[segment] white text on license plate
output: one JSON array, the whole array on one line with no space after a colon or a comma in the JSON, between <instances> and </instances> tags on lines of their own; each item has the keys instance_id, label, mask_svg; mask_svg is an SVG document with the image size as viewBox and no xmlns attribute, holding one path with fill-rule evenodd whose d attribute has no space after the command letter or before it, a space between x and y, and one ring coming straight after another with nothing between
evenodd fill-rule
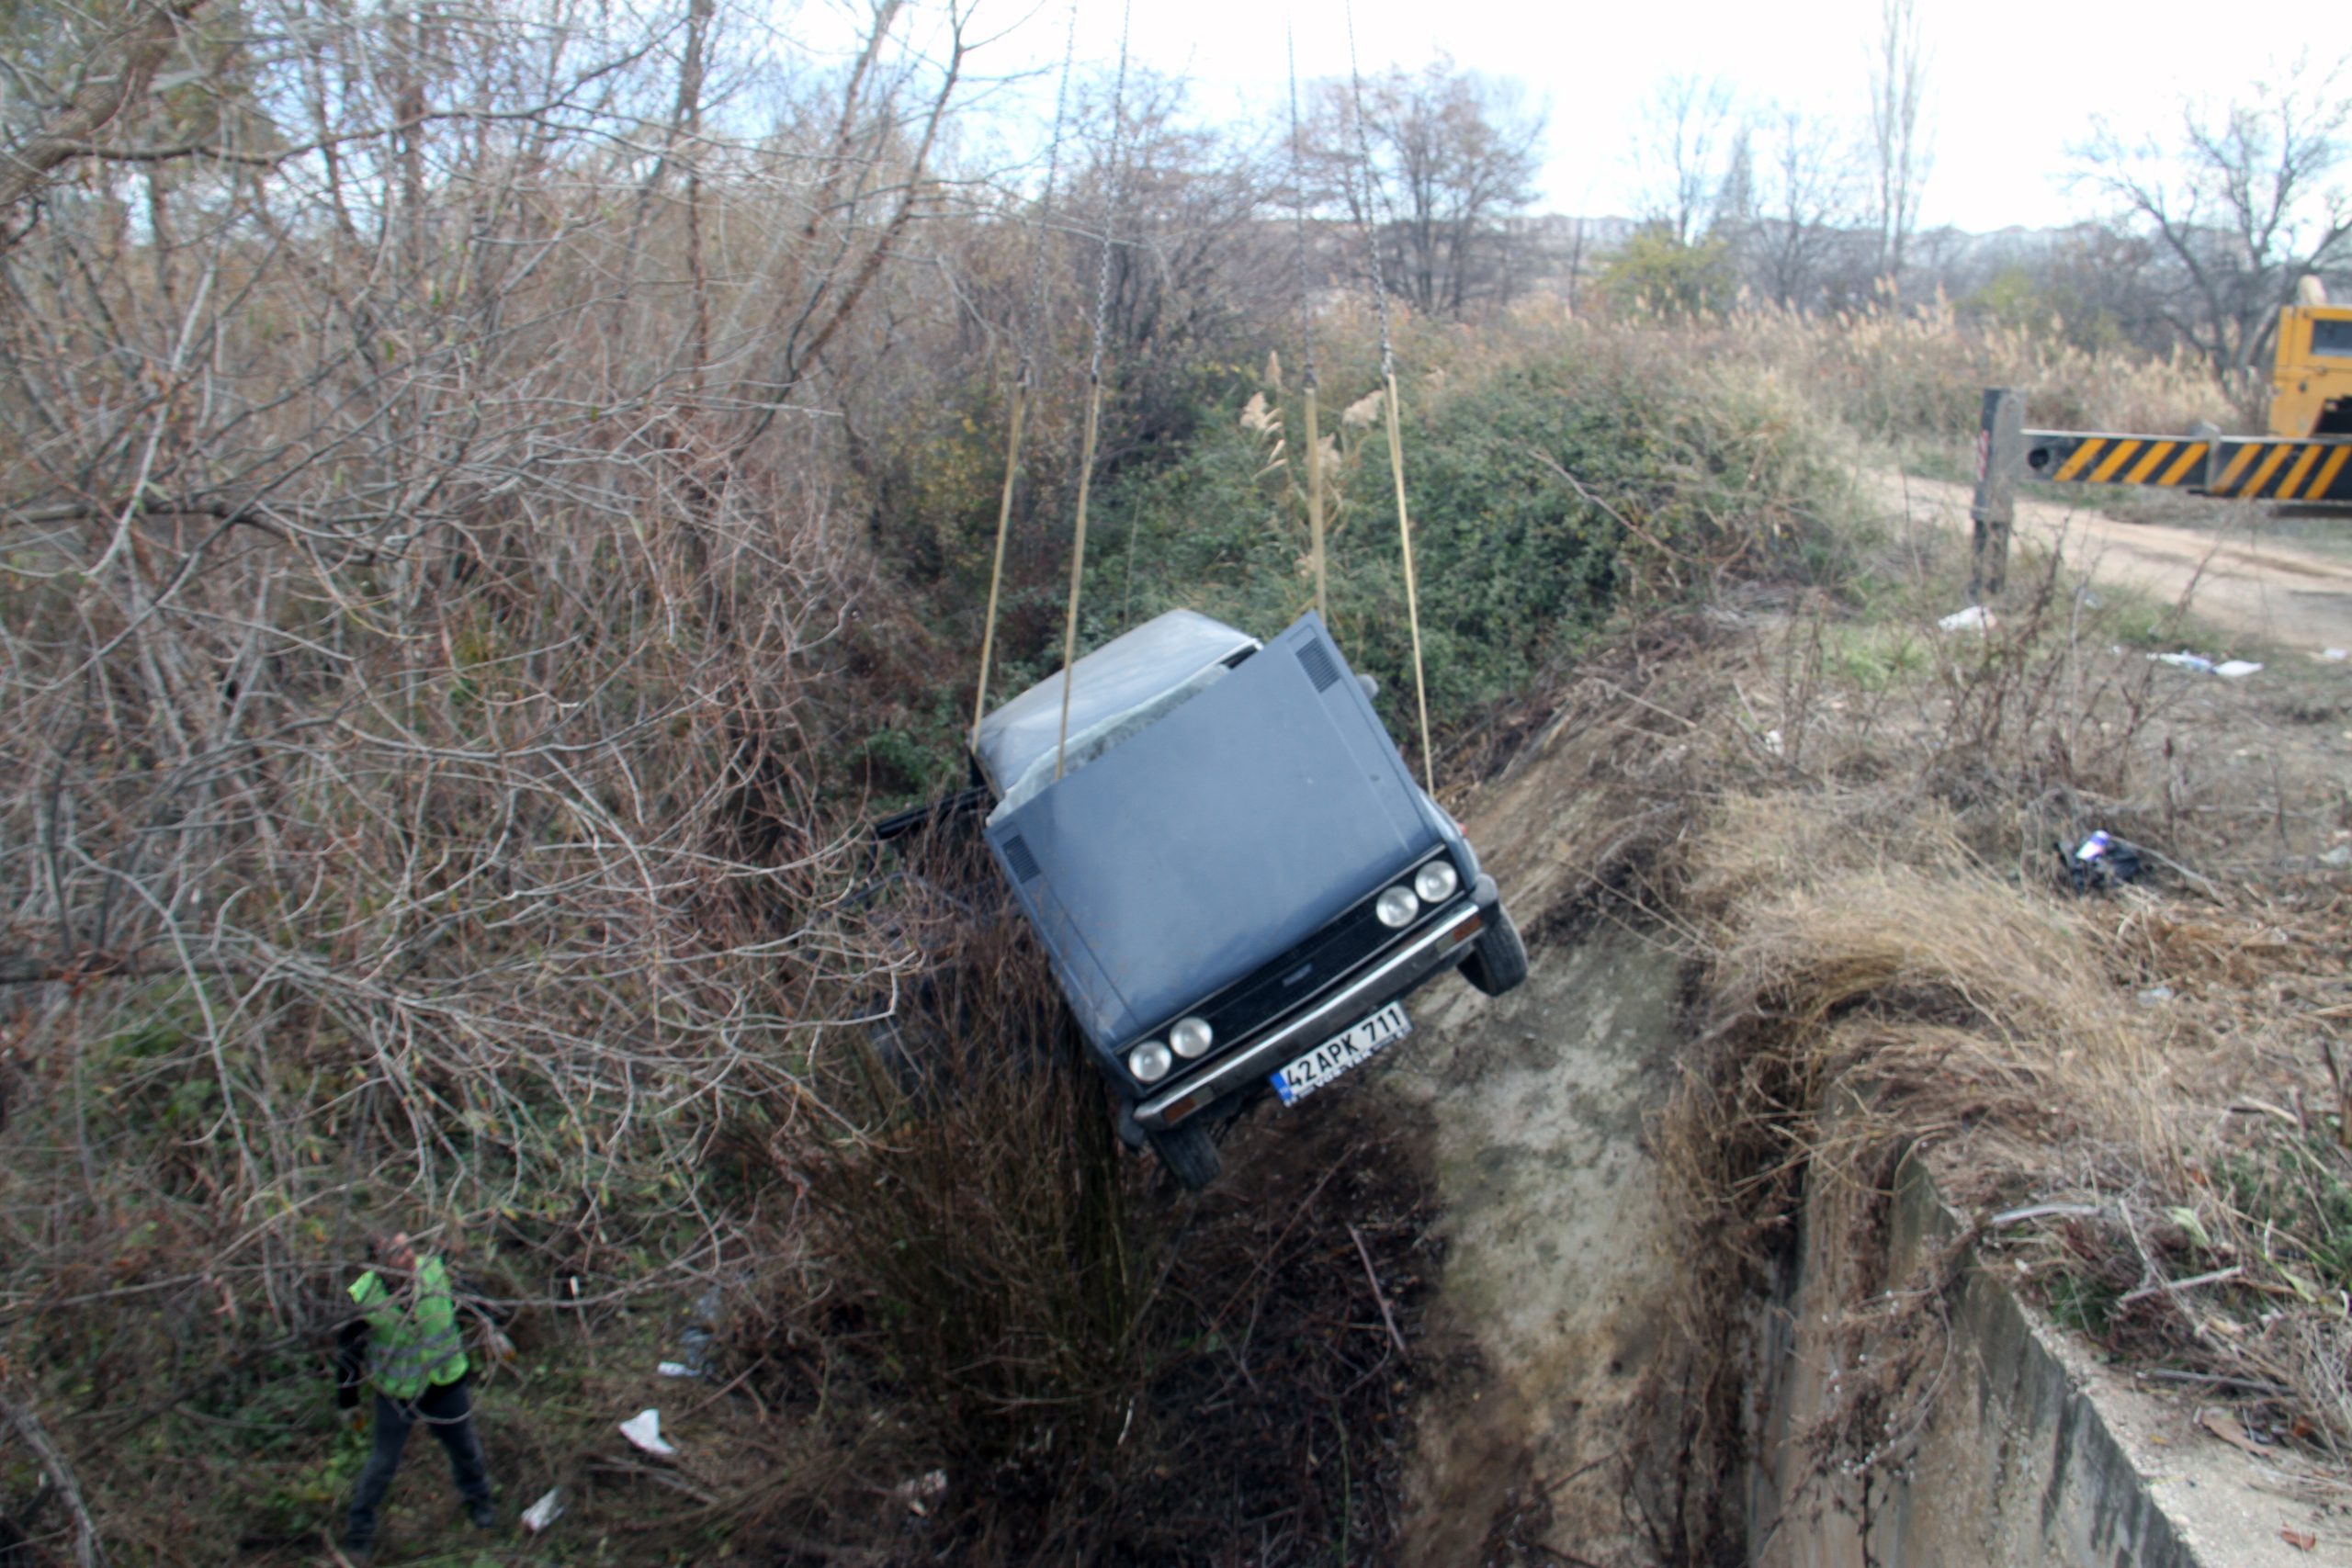
<instances>
[{"instance_id":1,"label":"white text on license plate","mask_svg":"<svg viewBox=\"0 0 2352 1568\"><path fill-rule=\"evenodd\" d=\"M1391 1003L1270 1076L1273 1087L1284 1105L1296 1103L1409 1033L1412 1027L1400 1003Z\"/></svg>"}]
</instances>

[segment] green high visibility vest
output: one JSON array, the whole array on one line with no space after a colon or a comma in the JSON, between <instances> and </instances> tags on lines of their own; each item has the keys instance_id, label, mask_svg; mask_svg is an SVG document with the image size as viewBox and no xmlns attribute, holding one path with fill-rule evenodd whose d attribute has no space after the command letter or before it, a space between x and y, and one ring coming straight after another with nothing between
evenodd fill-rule
<instances>
[{"instance_id":1,"label":"green high visibility vest","mask_svg":"<svg viewBox=\"0 0 2352 1568\"><path fill-rule=\"evenodd\" d=\"M370 1326L368 1369L369 1380L380 1393L397 1401L414 1401L431 1387L454 1383L469 1371L452 1290L447 1270L439 1258L428 1258L420 1264L413 1290L406 1297L393 1291L372 1269L351 1286L349 1292Z\"/></svg>"}]
</instances>

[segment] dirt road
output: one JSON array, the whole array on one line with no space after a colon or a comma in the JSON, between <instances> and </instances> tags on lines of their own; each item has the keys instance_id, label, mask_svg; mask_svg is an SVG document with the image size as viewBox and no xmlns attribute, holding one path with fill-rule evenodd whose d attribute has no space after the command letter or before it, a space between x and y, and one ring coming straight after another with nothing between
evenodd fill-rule
<instances>
[{"instance_id":1,"label":"dirt road","mask_svg":"<svg viewBox=\"0 0 2352 1568\"><path fill-rule=\"evenodd\" d=\"M2127 586L2176 604L2188 594L2193 615L2221 630L2287 651L2309 653L2352 645L2352 564L2263 538L2264 508L2212 502L2228 525L2210 530L2124 522L2085 505L2064 505L2020 496L2014 532L2017 543L2060 547L2096 580ZM1924 525L1970 533L1970 487L1879 469L1864 476L1871 491L1891 515Z\"/></svg>"}]
</instances>

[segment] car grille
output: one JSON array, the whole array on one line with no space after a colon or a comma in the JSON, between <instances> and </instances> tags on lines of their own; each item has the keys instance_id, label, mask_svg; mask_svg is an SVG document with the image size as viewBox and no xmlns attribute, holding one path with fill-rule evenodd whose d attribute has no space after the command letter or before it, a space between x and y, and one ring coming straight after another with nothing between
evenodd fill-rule
<instances>
[{"instance_id":1,"label":"car grille","mask_svg":"<svg viewBox=\"0 0 2352 1568\"><path fill-rule=\"evenodd\" d=\"M1400 931L1383 926L1374 909L1378 892L1405 877L1385 879L1372 894L1305 941L1182 1016L1200 1016L1211 1025L1215 1045L1208 1061L1272 1023L1387 946L1410 937L1441 911L1428 908L1413 924ZM1153 1035L1163 1038L1172 1020L1164 1021Z\"/></svg>"}]
</instances>

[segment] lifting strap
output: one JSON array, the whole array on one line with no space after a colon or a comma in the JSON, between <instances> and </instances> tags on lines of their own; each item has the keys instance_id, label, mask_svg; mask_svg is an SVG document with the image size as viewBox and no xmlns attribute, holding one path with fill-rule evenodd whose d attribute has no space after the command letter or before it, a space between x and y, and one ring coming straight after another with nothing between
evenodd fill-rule
<instances>
[{"instance_id":1,"label":"lifting strap","mask_svg":"<svg viewBox=\"0 0 2352 1568\"><path fill-rule=\"evenodd\" d=\"M1351 2L1345 6L1354 111L1363 186L1363 222L1369 255L1378 321L1387 433L1397 512L1425 784L1433 797L1435 787L1417 599L1417 579L1402 457L1398 389L1395 368L1390 320L1376 231L1377 177L1369 145Z\"/></svg>"},{"instance_id":2,"label":"lifting strap","mask_svg":"<svg viewBox=\"0 0 2352 1568\"><path fill-rule=\"evenodd\" d=\"M1046 243L1049 232L1066 116L1077 19L1077 0L1071 0L1049 152L1047 177L1032 236L1030 288L1020 327L1019 362L1011 399L1007 450L969 746L977 751L979 728L986 713L989 683L1012 507L1020 467L1025 413L1032 395L1033 375L1032 353L1043 311Z\"/></svg>"},{"instance_id":3,"label":"lifting strap","mask_svg":"<svg viewBox=\"0 0 2352 1568\"><path fill-rule=\"evenodd\" d=\"M1311 564L1317 613L1329 629L1325 542L1324 491L1318 423L1318 379L1315 363L1307 262L1307 229L1302 136L1295 61L1295 31L1285 26L1288 50L1293 172L1296 232L1295 261L1303 348L1303 384Z\"/></svg>"},{"instance_id":4,"label":"lifting strap","mask_svg":"<svg viewBox=\"0 0 2352 1568\"><path fill-rule=\"evenodd\" d=\"M1056 781L1064 776L1075 660L1079 609L1086 543L1089 506L1102 392L1102 367L1107 316L1114 228L1124 194L1124 92L1128 62L1130 6L1123 4L1121 47L1114 94L1109 199L1100 236L1096 298L1089 376L1089 399L1080 460L1065 630L1061 712L1056 759Z\"/></svg>"}]
</instances>

